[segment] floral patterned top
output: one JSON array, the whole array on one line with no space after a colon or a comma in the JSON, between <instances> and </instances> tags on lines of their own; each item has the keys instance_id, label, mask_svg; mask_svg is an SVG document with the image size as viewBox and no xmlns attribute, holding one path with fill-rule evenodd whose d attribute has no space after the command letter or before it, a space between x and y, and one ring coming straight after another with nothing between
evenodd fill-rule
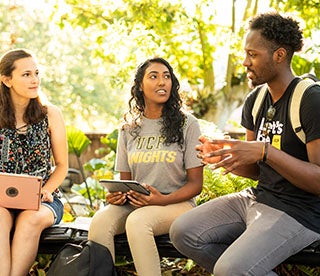
<instances>
[{"instance_id":1,"label":"floral patterned top","mask_svg":"<svg viewBox=\"0 0 320 276\"><path fill-rule=\"evenodd\" d=\"M43 179L43 184L45 184L51 173L51 143L48 125L48 118L47 116L38 123L26 126L24 131L17 129L8 129L4 128L0 129L0 172L20 174L25 174L37 176L41 176Z\"/></svg>"}]
</instances>

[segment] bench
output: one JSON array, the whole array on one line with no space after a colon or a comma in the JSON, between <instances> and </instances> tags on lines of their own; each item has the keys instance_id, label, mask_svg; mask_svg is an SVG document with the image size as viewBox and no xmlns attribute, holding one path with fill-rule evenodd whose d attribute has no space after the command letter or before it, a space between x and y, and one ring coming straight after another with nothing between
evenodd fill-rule
<instances>
[{"instance_id":1,"label":"bench","mask_svg":"<svg viewBox=\"0 0 320 276\"><path fill-rule=\"evenodd\" d=\"M69 243L78 243L78 244L87 239L88 235L88 232L84 230L74 229L66 227L61 227L51 227L44 230L41 236L38 252L40 254L56 254L64 244ZM317 241L298 253L290 257L282 263L293 264L297 264L309 266L320 266L320 241ZM186 258L175 249L170 240L168 234L155 237L160 257ZM126 256L131 257L129 246L127 241L126 234L121 234L116 236L115 237L115 251L117 256Z\"/></svg>"},{"instance_id":2,"label":"bench","mask_svg":"<svg viewBox=\"0 0 320 276\"><path fill-rule=\"evenodd\" d=\"M54 226L44 230L41 236L38 252L40 254L55 254L67 243L80 243L88 238L88 231L63 226ZM298 253L290 257L282 263L286 264L293 264L311 266L313 267L320 266L320 240L315 242ZM168 234L164 235L158 236L155 239L160 257L187 258L176 250L169 238ZM130 249L127 241L126 234L121 234L116 236L115 237L115 252L117 256L124 256L131 257ZM81 175L78 170L70 168L68 178L67 176L65 186L70 190L75 181L80 183L80 179L75 180L73 177ZM67 191L63 189L63 193Z\"/></svg>"},{"instance_id":3,"label":"bench","mask_svg":"<svg viewBox=\"0 0 320 276\"><path fill-rule=\"evenodd\" d=\"M75 229L64 227L51 227L44 230L41 236L40 241L38 252L40 254L55 254L62 248L64 244L69 243L80 243L88 238L88 232L84 230ZM186 258L175 249L170 240L168 235L163 235L155 237L158 248L159 254L161 257L165 257ZM115 252L117 256L126 256L131 257L131 253L129 247L126 236L126 234L115 235Z\"/></svg>"}]
</instances>

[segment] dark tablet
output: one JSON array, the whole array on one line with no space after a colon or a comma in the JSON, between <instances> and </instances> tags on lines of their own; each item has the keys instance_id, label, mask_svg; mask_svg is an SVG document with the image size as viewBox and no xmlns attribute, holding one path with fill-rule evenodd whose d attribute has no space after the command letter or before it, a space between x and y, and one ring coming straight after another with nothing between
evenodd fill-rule
<instances>
[{"instance_id":1,"label":"dark tablet","mask_svg":"<svg viewBox=\"0 0 320 276\"><path fill-rule=\"evenodd\" d=\"M142 193L143 194L149 195L150 193L150 191L146 189L146 188L136 181L130 180L116 180L102 179L99 181L101 185L102 185L110 192L115 192L119 191L123 192L127 192L131 190Z\"/></svg>"}]
</instances>

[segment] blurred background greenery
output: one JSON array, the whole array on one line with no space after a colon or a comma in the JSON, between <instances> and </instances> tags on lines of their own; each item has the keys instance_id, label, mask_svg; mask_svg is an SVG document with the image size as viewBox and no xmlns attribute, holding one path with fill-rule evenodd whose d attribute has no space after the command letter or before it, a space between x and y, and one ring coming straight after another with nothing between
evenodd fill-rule
<instances>
[{"instance_id":1,"label":"blurred background greenery","mask_svg":"<svg viewBox=\"0 0 320 276\"><path fill-rule=\"evenodd\" d=\"M13 48L21 47L33 50L37 55L42 66L42 88L48 99L62 108L67 124L75 126L86 132L98 131L108 133L112 132L127 107L127 101L135 68L148 57L161 56L169 60L179 78L186 105L199 118L210 120L223 130L235 127L228 120L239 117L236 112L241 106L248 89L242 62L244 54L242 48L243 36L248 18L262 11L274 8L281 12L289 12L304 19L306 41L304 51L295 57L293 67L297 74L312 72L319 76L319 47L320 43L319 24L320 1L308 0L195 0L189 1L175 0L7 0L2 0L0 4L0 53Z\"/></svg>"}]
</instances>

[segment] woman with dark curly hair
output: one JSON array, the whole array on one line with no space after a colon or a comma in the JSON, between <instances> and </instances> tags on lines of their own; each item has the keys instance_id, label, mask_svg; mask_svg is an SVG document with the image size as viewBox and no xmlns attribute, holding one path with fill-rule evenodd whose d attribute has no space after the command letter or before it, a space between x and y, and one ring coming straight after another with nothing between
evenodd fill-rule
<instances>
[{"instance_id":1,"label":"woman with dark curly hair","mask_svg":"<svg viewBox=\"0 0 320 276\"><path fill-rule=\"evenodd\" d=\"M143 80L146 69L153 63L161 63L168 68L169 74L166 76L171 76L172 87L170 96L159 111L161 111L161 115L163 122L161 134L166 138L164 142L168 144L173 143L183 144L183 129L182 127L187 117L181 109L181 99L179 93L179 82L173 72L172 68L167 61L161 58L154 58L143 63L136 72L135 84L131 87L131 98L129 101L129 112L124 117L127 123L132 117L133 121L131 132L133 136L137 136L141 127L138 122L143 116L146 108L146 104L144 94L141 89L141 85Z\"/></svg>"},{"instance_id":2,"label":"woman with dark curly hair","mask_svg":"<svg viewBox=\"0 0 320 276\"><path fill-rule=\"evenodd\" d=\"M300 107L300 120L302 124L300 129L292 129L288 111L292 94L297 84L307 82L295 76L291 69L291 61L294 52L302 49L302 32L297 21L291 17L273 13L265 13L254 18L250 23L245 42L245 58L243 64L247 70L247 77L255 89L249 93L245 101L242 113L242 124L246 129L246 141L242 141L230 139L210 141L204 137L200 138L201 144L197 146L204 164L210 163L213 168L224 168L226 173L231 173L258 180L257 187L217 198L195 208L176 219L170 230L170 237L177 249L216 276L239 275L276 275L272 270L286 259L320 238L320 86L313 83L305 90ZM255 101L262 86L268 90L254 121L252 113ZM301 128L305 131L306 143L302 142L296 134Z\"/></svg>"},{"instance_id":3,"label":"woman with dark curly hair","mask_svg":"<svg viewBox=\"0 0 320 276\"><path fill-rule=\"evenodd\" d=\"M203 179L203 167L195 149L200 135L199 123L194 116L182 110L182 103L179 93L179 83L169 63L161 58L154 58L146 61L138 67L131 91L131 98L129 102L129 111L124 117L124 124L119 133L116 164L116 170L120 172L120 179L127 180L135 180L143 184L151 193L146 195L133 191L125 193L119 192L107 193L106 198L108 205L94 215L89 232L89 239L107 246L114 258L114 235L126 232L135 266L139 276L161 276L160 259L155 242L154 236L168 233L171 224L176 217L195 206L194 197L201 192Z\"/></svg>"}]
</instances>

